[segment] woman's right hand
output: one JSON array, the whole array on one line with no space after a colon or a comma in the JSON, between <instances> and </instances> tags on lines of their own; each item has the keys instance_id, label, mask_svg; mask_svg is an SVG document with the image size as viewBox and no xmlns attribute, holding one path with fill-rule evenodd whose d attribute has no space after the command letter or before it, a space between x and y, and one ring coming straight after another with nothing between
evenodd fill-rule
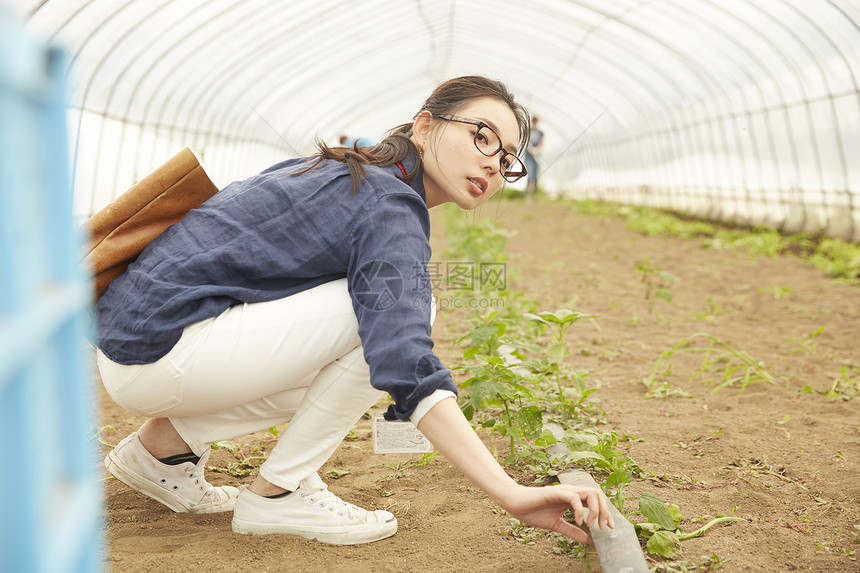
<instances>
[{"instance_id":1,"label":"woman's right hand","mask_svg":"<svg viewBox=\"0 0 860 573\"><path fill-rule=\"evenodd\" d=\"M569 509L573 511L575 523L580 526L587 525L590 529L596 524L603 530L615 527L610 511L607 497L600 488L582 487L563 484L554 486L534 487L516 485L501 495L497 501L511 516L531 526L561 533L581 543L587 543L590 537L579 527L564 520L564 514Z\"/></svg>"}]
</instances>

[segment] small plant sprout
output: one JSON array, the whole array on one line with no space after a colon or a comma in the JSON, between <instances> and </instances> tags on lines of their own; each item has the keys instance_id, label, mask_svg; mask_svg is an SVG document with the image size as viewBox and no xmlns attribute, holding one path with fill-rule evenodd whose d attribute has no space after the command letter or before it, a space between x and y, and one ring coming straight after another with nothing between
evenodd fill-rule
<instances>
[{"instance_id":1,"label":"small plant sprout","mask_svg":"<svg viewBox=\"0 0 860 573\"><path fill-rule=\"evenodd\" d=\"M722 310L713 300L710 296L706 298L706 308L700 311L694 312L693 313L694 318L710 323L714 323L716 320L716 316L723 314Z\"/></svg>"},{"instance_id":2,"label":"small plant sprout","mask_svg":"<svg viewBox=\"0 0 860 573\"><path fill-rule=\"evenodd\" d=\"M774 286L767 288L760 288L757 292L766 294L770 294L774 299L782 301L787 299L789 295L792 291L788 288L779 286Z\"/></svg>"},{"instance_id":3,"label":"small plant sprout","mask_svg":"<svg viewBox=\"0 0 860 573\"><path fill-rule=\"evenodd\" d=\"M805 333L799 338L792 338L788 340L798 343L798 346L792 351L792 354L816 354L818 346L817 341L817 337L821 334L825 332L825 327L821 327L810 333Z\"/></svg>"},{"instance_id":4,"label":"small plant sprout","mask_svg":"<svg viewBox=\"0 0 860 573\"><path fill-rule=\"evenodd\" d=\"M831 400L849 400L853 398L860 397L860 366L855 362L849 360L844 362L840 369L839 374L828 389L821 393Z\"/></svg>"},{"instance_id":5,"label":"small plant sprout","mask_svg":"<svg viewBox=\"0 0 860 573\"><path fill-rule=\"evenodd\" d=\"M690 380L702 377L706 385L715 384L711 391L713 395L723 388L738 385L740 394L748 386L761 382L776 385L778 380L766 370L746 352L737 350L718 337L705 333L697 333L681 340L672 349L662 352L656 362L649 377L642 381L646 387L652 388L671 374L672 361L675 355L681 353L696 353L703 356L698 370L691 375ZM702 344L696 345L700 340L705 340Z\"/></svg>"},{"instance_id":6,"label":"small plant sprout","mask_svg":"<svg viewBox=\"0 0 860 573\"><path fill-rule=\"evenodd\" d=\"M547 359L539 364L539 368L545 371L554 380L559 394L558 398L563 403L568 401L565 388L562 382L564 371L564 361L569 351L567 342L565 338L571 327L580 320L596 318L600 315L584 314L566 309L562 309L555 312L524 313L523 317L537 324L541 330L550 329L554 340L547 352ZM586 390L584 381L581 376L573 372L569 377L576 383L575 390L577 400L581 402L596 389Z\"/></svg>"},{"instance_id":7,"label":"small plant sprout","mask_svg":"<svg viewBox=\"0 0 860 573\"><path fill-rule=\"evenodd\" d=\"M543 434L543 415L538 406L534 405L537 398L534 387L521 377L502 358L495 356L477 355L473 358L479 363L465 368L473 371L475 375L461 384L461 388L468 388L468 399L461 409L468 420L472 420L476 412L493 406L493 411L484 412L482 427L497 432L510 439L510 454L504 463L509 463L518 458L518 444L526 445L528 441L538 439Z\"/></svg>"},{"instance_id":8,"label":"small plant sprout","mask_svg":"<svg viewBox=\"0 0 860 573\"><path fill-rule=\"evenodd\" d=\"M463 354L464 358L468 360L479 354L488 355L496 355L499 347L503 344L501 337L505 334L507 326L503 321L498 318L498 311L493 311L484 316L475 319L476 326L463 336L454 341L455 344L462 343L468 339L471 344L464 350Z\"/></svg>"},{"instance_id":9,"label":"small plant sprout","mask_svg":"<svg viewBox=\"0 0 860 573\"><path fill-rule=\"evenodd\" d=\"M635 266L642 275L642 282L645 286L645 297L649 305L649 312L654 315L655 309L654 299L658 298L670 303L673 298L671 288L680 278L668 272L661 268L652 266L649 260L646 261Z\"/></svg>"},{"instance_id":10,"label":"small plant sprout","mask_svg":"<svg viewBox=\"0 0 860 573\"><path fill-rule=\"evenodd\" d=\"M570 453L565 456L565 461L577 463L588 469L607 474L601 486L613 504L619 511L623 511L624 497L624 490L635 475L642 475L642 470L633 460L617 449L618 434L614 432L599 434L590 430L577 432L568 430L564 433L562 441Z\"/></svg>"},{"instance_id":11,"label":"small plant sprout","mask_svg":"<svg viewBox=\"0 0 860 573\"><path fill-rule=\"evenodd\" d=\"M648 492L644 492L640 497L639 504L639 511L647 519L646 523L633 524L640 539L646 542L646 550L651 554L670 559L678 550L682 541L702 536L709 529L717 524L746 521L744 518L726 516L716 517L700 528L690 533L683 533L678 527L683 518L677 507L668 505L659 498Z\"/></svg>"}]
</instances>

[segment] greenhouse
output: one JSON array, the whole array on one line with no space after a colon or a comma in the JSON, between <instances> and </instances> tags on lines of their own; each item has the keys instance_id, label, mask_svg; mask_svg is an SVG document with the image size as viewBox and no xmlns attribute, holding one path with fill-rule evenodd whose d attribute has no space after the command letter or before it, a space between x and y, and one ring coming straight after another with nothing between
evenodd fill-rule
<instances>
[{"instance_id":1,"label":"greenhouse","mask_svg":"<svg viewBox=\"0 0 860 573\"><path fill-rule=\"evenodd\" d=\"M18 469L0 480L0 571L294 570L657 571L858 571L860 435L857 419L860 371L860 3L856 0L506 0L319 0L0 0L0 237L0 432ZM258 427L248 419L197 438L182 403L195 393L181 381L192 369L174 361L177 401L152 410L121 398L132 381L111 385L108 373L172 362L192 329L245 308L292 300L297 309L259 313L322 313L303 297L341 282L353 343L306 367L311 380L356 354L380 396L316 466L322 486L276 473L289 440L300 432L299 415L319 405L314 432L365 395L311 398L313 383L294 383L308 394ZM604 491L608 507L582 498L592 514L613 515L618 534L607 535L596 523L577 523L592 539L583 544L563 525L528 519L475 473L487 451L500 477L522 485ZM267 523L265 535L240 505L264 482L292 500L307 489L335 512L399 524L386 534L297 532ZM163 419L191 453L174 464L208 486L207 508L147 490L119 453L134 446L164 462L146 443ZM433 423L453 396L486 450L448 449ZM241 370L234 387L274 408L276 393L254 385L288 355L275 346L256 357L261 371ZM456 77L488 91L502 84L517 104L495 92L466 97L437 113L427 97ZM308 355L334 338L319 331L297 337ZM112 249L127 258L104 272L96 259ZM462 189L444 182L479 161L483 175L464 174ZM238 335L216 353L229 362L241 346ZM419 382L406 392L394 362ZM409 344L426 345L412 364ZM148 210L162 219L134 222ZM455 148L456 133L475 140ZM323 148L325 161L303 164ZM387 439L412 445L385 449ZM419 313L423 331L410 330Z\"/></svg>"}]
</instances>

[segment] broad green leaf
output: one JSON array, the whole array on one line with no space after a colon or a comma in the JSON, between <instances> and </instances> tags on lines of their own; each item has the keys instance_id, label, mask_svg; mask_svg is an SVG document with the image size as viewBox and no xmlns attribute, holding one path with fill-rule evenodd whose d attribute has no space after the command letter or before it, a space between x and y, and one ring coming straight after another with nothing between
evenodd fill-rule
<instances>
[{"instance_id":1,"label":"broad green leaf","mask_svg":"<svg viewBox=\"0 0 860 573\"><path fill-rule=\"evenodd\" d=\"M493 327L479 327L472 330L471 335L473 346L480 346L486 343L494 337L497 333L497 329Z\"/></svg>"},{"instance_id":2,"label":"broad green leaf","mask_svg":"<svg viewBox=\"0 0 860 573\"><path fill-rule=\"evenodd\" d=\"M215 449L225 449L231 452L236 453L238 450L238 446L230 440L226 440L224 441L218 441L211 444L211 447Z\"/></svg>"},{"instance_id":3,"label":"broad green leaf","mask_svg":"<svg viewBox=\"0 0 860 573\"><path fill-rule=\"evenodd\" d=\"M557 314L549 311L545 311L538 313L540 317L549 323L560 324L561 320Z\"/></svg>"},{"instance_id":4,"label":"broad green leaf","mask_svg":"<svg viewBox=\"0 0 860 573\"><path fill-rule=\"evenodd\" d=\"M472 360L482 349L478 346L472 346L463 352L464 359L468 360Z\"/></svg>"},{"instance_id":5,"label":"broad green leaf","mask_svg":"<svg viewBox=\"0 0 860 573\"><path fill-rule=\"evenodd\" d=\"M674 504L668 504L668 508L671 515L673 519L675 528L683 521L683 516L678 506Z\"/></svg>"},{"instance_id":6,"label":"broad green leaf","mask_svg":"<svg viewBox=\"0 0 860 573\"><path fill-rule=\"evenodd\" d=\"M469 395L470 400L476 409L482 409L495 402L498 402L497 397L499 394L506 395L508 390L504 385L497 382L480 379L473 381L470 388Z\"/></svg>"},{"instance_id":7,"label":"broad green leaf","mask_svg":"<svg viewBox=\"0 0 860 573\"><path fill-rule=\"evenodd\" d=\"M473 404L470 402L461 407L461 410L468 421L471 421L474 415L475 408Z\"/></svg>"},{"instance_id":8,"label":"broad green leaf","mask_svg":"<svg viewBox=\"0 0 860 573\"><path fill-rule=\"evenodd\" d=\"M550 429L546 429L541 432L539 437L535 441L535 445L538 447L546 447L557 443L558 441Z\"/></svg>"},{"instance_id":9,"label":"broad green leaf","mask_svg":"<svg viewBox=\"0 0 860 573\"><path fill-rule=\"evenodd\" d=\"M589 450L597 446L599 442L598 438L595 434L583 432L575 433L566 433L563 439L565 446L572 451Z\"/></svg>"},{"instance_id":10,"label":"broad green leaf","mask_svg":"<svg viewBox=\"0 0 860 573\"><path fill-rule=\"evenodd\" d=\"M527 406L516 411L513 417L513 422L527 440L535 440L541 433L543 425L542 420L542 413L539 407L535 406Z\"/></svg>"},{"instance_id":11,"label":"broad green leaf","mask_svg":"<svg viewBox=\"0 0 860 573\"><path fill-rule=\"evenodd\" d=\"M655 554L665 558L671 558L678 550L680 543L674 533L670 531L661 530L654 533L646 543L646 547L649 553Z\"/></svg>"},{"instance_id":12,"label":"broad green leaf","mask_svg":"<svg viewBox=\"0 0 860 573\"><path fill-rule=\"evenodd\" d=\"M659 526L651 523L633 523L635 530L637 534L641 539L645 540L651 536L655 532L659 530Z\"/></svg>"},{"instance_id":13,"label":"broad green leaf","mask_svg":"<svg viewBox=\"0 0 860 573\"><path fill-rule=\"evenodd\" d=\"M655 292L655 296L668 302L671 302L673 298L672 292L670 290L663 288L658 288Z\"/></svg>"},{"instance_id":14,"label":"broad green leaf","mask_svg":"<svg viewBox=\"0 0 860 573\"><path fill-rule=\"evenodd\" d=\"M594 315L586 314L575 312L565 309L557 312L557 319L559 323L563 325L570 323L574 323L580 320L590 318L596 318L600 315Z\"/></svg>"},{"instance_id":15,"label":"broad green leaf","mask_svg":"<svg viewBox=\"0 0 860 573\"><path fill-rule=\"evenodd\" d=\"M658 525L667 530L673 530L675 526L674 520L668 507L660 498L648 492L643 492L640 497L639 504L639 510L650 522Z\"/></svg>"},{"instance_id":16,"label":"broad green leaf","mask_svg":"<svg viewBox=\"0 0 860 573\"><path fill-rule=\"evenodd\" d=\"M632 475L630 471L625 468L617 468L609 474L603 484L604 487L611 488L622 486L630 482Z\"/></svg>"},{"instance_id":17,"label":"broad green leaf","mask_svg":"<svg viewBox=\"0 0 860 573\"><path fill-rule=\"evenodd\" d=\"M675 275L666 271L661 271L660 276L663 280L667 282L672 283L679 281L681 279Z\"/></svg>"},{"instance_id":18,"label":"broad green leaf","mask_svg":"<svg viewBox=\"0 0 860 573\"><path fill-rule=\"evenodd\" d=\"M591 459L606 462L608 461L600 454L596 452L590 451L578 451L576 452L571 452L568 456L568 460L572 461L576 461L584 459Z\"/></svg>"},{"instance_id":19,"label":"broad green leaf","mask_svg":"<svg viewBox=\"0 0 860 573\"><path fill-rule=\"evenodd\" d=\"M530 313L524 313L521 315L531 321L546 325L550 323L540 316Z\"/></svg>"}]
</instances>

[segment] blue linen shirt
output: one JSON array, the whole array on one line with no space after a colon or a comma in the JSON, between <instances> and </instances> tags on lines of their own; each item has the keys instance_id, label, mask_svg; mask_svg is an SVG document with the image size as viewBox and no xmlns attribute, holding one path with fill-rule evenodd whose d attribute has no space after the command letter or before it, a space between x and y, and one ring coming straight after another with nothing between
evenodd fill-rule
<instances>
[{"instance_id":1,"label":"blue linen shirt","mask_svg":"<svg viewBox=\"0 0 860 573\"><path fill-rule=\"evenodd\" d=\"M407 420L421 400L439 388L457 392L450 373L434 354L430 330L431 283L428 272L430 223L421 173L408 185L399 166L367 166L367 175L354 195L347 165L330 159L307 173L293 175L309 166L302 158L281 162L246 180L229 185L149 244L126 272L114 279L98 303L99 347L106 356L120 364L149 364L161 358L177 343L185 326L219 315L231 306L279 299L346 276L373 387L388 392L394 401L385 416ZM411 156L403 162L406 172L415 164Z\"/></svg>"}]
</instances>

